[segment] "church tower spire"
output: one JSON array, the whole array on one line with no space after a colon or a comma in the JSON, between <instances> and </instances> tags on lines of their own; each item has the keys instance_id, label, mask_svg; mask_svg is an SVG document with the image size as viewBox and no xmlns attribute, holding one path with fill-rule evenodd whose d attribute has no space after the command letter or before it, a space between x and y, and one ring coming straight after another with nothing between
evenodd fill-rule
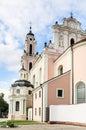
<instances>
[{"instance_id":1,"label":"church tower spire","mask_svg":"<svg viewBox=\"0 0 86 130\"><path fill-rule=\"evenodd\" d=\"M26 37L24 47L24 52L22 57L21 58L21 65L24 65L25 70L28 72L29 72L33 65L33 64L37 58L36 51L36 43L34 34L32 32L32 27L30 22L29 32L26 34Z\"/></svg>"},{"instance_id":2,"label":"church tower spire","mask_svg":"<svg viewBox=\"0 0 86 130\"><path fill-rule=\"evenodd\" d=\"M33 85L29 82L29 74L31 67L32 69L33 64L37 58L36 54L35 53L36 43L34 35L32 32L32 28L30 25L30 28L29 33L27 33L24 46L24 52L21 58L21 66L22 66L19 72L20 74L20 79L15 81L11 86L10 90L9 103L9 119L22 119L26 120L27 116L27 108L30 108L32 105L32 96L31 94L33 89Z\"/></svg>"}]
</instances>

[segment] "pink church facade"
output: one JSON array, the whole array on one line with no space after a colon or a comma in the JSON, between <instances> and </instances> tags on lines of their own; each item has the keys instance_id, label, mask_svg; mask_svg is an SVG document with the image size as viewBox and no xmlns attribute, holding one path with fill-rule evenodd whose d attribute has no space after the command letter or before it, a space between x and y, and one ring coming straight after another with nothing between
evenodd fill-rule
<instances>
[{"instance_id":1,"label":"pink church facade","mask_svg":"<svg viewBox=\"0 0 86 130\"><path fill-rule=\"evenodd\" d=\"M81 103L85 103L86 101L86 96L85 98L86 92L86 80L85 78L86 72L85 70L86 62L83 57L86 55L86 39L83 39L83 40L77 43L76 43L72 46L73 52L71 51L71 47L68 48L58 59L54 61L54 65L56 66L56 63L58 69L60 65L63 66L63 73L56 76L52 78L47 81L46 81L38 87L33 90L33 120L42 121L49 121L49 106L52 105L68 105ZM68 66L67 64L66 65L67 68L64 68L67 61L68 60L69 62ZM69 60L66 58L68 58L71 57L71 59ZM58 70L57 68L55 71L55 75L57 70ZM39 98L39 93L41 93L41 95ZM59 61L60 58L60 64L58 65ZM80 62L81 60L82 62L82 63ZM73 54L73 58L72 56ZM80 66L77 66L78 65Z\"/></svg>"},{"instance_id":2,"label":"pink church facade","mask_svg":"<svg viewBox=\"0 0 86 130\"><path fill-rule=\"evenodd\" d=\"M68 105L72 104L85 103L86 101L86 96L85 98L86 92L86 73L85 69L86 63L85 58L84 58L86 54L86 41L85 36L86 38L86 32L81 29L81 24L76 19L71 16L71 17L63 19L63 24L59 25L57 21L52 27L53 35L52 42L51 42L47 45L46 43L44 47L44 48L40 56L39 56L35 53L35 49L36 43L34 40L34 34L30 31L26 38L25 44L24 53L21 59L21 63L24 67L25 69L23 73L24 74L23 78L21 72L20 73L20 78L31 82L29 89L30 89L32 93L28 99L28 101L30 97L32 105L28 105L29 103L30 102L27 103L26 108L31 109L32 107L31 115L32 113L32 120L34 120L42 122L49 121L49 113L50 105ZM30 87L33 85L35 87ZM26 119L26 114L25 117Z\"/></svg>"}]
</instances>

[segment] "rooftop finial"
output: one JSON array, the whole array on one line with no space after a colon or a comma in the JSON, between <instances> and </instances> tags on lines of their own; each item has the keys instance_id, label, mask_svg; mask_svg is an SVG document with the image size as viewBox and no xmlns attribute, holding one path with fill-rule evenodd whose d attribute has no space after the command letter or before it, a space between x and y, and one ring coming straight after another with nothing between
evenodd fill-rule
<instances>
[{"instance_id":1,"label":"rooftop finial","mask_svg":"<svg viewBox=\"0 0 86 130\"><path fill-rule=\"evenodd\" d=\"M73 13L71 11L70 16L71 14L71 18L73 18Z\"/></svg>"},{"instance_id":2,"label":"rooftop finial","mask_svg":"<svg viewBox=\"0 0 86 130\"><path fill-rule=\"evenodd\" d=\"M32 32L31 28L32 29L31 25L33 24L30 22L30 33Z\"/></svg>"},{"instance_id":3,"label":"rooftop finial","mask_svg":"<svg viewBox=\"0 0 86 130\"><path fill-rule=\"evenodd\" d=\"M33 35L34 37L34 34L32 32L32 25L31 27L32 23L30 21L29 24L30 25L29 28L29 33L26 35Z\"/></svg>"}]
</instances>

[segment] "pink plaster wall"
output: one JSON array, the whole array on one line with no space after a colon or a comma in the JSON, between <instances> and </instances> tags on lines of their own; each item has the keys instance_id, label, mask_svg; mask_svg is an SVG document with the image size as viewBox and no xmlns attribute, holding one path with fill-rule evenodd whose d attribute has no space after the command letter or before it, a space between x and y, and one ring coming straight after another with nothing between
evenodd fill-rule
<instances>
[{"instance_id":1,"label":"pink plaster wall","mask_svg":"<svg viewBox=\"0 0 86 130\"><path fill-rule=\"evenodd\" d=\"M27 103L27 107L32 107L32 98L31 98L29 99L28 99L26 103Z\"/></svg>"},{"instance_id":2,"label":"pink plaster wall","mask_svg":"<svg viewBox=\"0 0 86 130\"><path fill-rule=\"evenodd\" d=\"M53 78L54 74L54 65L53 61L54 59L49 58L48 61L48 79L49 79Z\"/></svg>"},{"instance_id":3,"label":"pink plaster wall","mask_svg":"<svg viewBox=\"0 0 86 130\"><path fill-rule=\"evenodd\" d=\"M48 106L51 105L66 104L70 104L70 72L67 73L66 73L63 75L58 77L54 80L53 81L48 83ZM57 88L61 88L64 89L64 98L57 98L56 95L56 90Z\"/></svg>"},{"instance_id":4,"label":"pink plaster wall","mask_svg":"<svg viewBox=\"0 0 86 130\"><path fill-rule=\"evenodd\" d=\"M79 43L81 44L75 48L74 51L73 55L74 61L74 84L76 85L77 82L81 81L86 82L86 57L85 59L86 55L86 43L84 44Z\"/></svg>"}]
</instances>

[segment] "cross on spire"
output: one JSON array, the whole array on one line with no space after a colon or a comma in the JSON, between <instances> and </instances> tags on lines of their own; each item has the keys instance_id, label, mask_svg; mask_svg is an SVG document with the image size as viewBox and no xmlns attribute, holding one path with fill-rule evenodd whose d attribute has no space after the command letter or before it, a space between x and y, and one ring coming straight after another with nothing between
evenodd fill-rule
<instances>
[{"instance_id":1,"label":"cross on spire","mask_svg":"<svg viewBox=\"0 0 86 130\"><path fill-rule=\"evenodd\" d=\"M34 34L32 32L32 25L31 27L32 23L30 21L29 24L29 33L26 35L33 35L34 37Z\"/></svg>"},{"instance_id":2,"label":"cross on spire","mask_svg":"<svg viewBox=\"0 0 86 130\"><path fill-rule=\"evenodd\" d=\"M71 18L73 18L73 13L71 11L70 16L71 14Z\"/></svg>"},{"instance_id":3,"label":"cross on spire","mask_svg":"<svg viewBox=\"0 0 86 130\"><path fill-rule=\"evenodd\" d=\"M30 32L32 32L32 31L31 28L32 29L31 25L33 24L31 22L29 23L30 25Z\"/></svg>"}]
</instances>

